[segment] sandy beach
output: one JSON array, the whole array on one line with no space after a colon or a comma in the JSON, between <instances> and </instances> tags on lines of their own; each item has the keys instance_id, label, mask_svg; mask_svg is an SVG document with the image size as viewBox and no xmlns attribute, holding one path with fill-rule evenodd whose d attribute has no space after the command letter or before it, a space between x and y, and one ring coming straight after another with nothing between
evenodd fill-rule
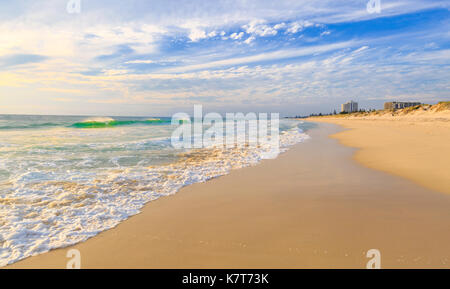
<instances>
[{"instance_id":1,"label":"sandy beach","mask_svg":"<svg viewBox=\"0 0 450 289\"><path fill-rule=\"evenodd\" d=\"M366 251L377 248L381 253L381 267L386 268L448 268L450 260L450 203L447 154L449 135L445 135L446 129L434 123L429 126L376 124L369 122L340 120L339 123L350 130L344 130L335 124L319 123L317 128L310 130L311 139L294 147L274 160L266 160L255 166L233 171L228 175L206 182L185 187L175 195L148 203L141 213L83 243L25 259L7 268L66 268L66 252L73 247L81 252L81 268L366 268ZM370 128L370 137L362 139L355 135L366 134ZM410 151L400 149L402 144ZM333 134L339 141L329 137ZM393 160L386 165L386 159ZM393 149L386 151L387 145ZM405 165L400 164L408 158Z\"/></svg>"},{"instance_id":2,"label":"sandy beach","mask_svg":"<svg viewBox=\"0 0 450 289\"><path fill-rule=\"evenodd\" d=\"M431 113L421 113L404 116L358 117L337 117L313 118L314 121L325 122L337 124L347 129L332 136L347 146L358 148L354 156L355 160L368 167L406 178L420 185L443 193L450 194L450 153L450 126L450 111L447 110L437 114Z\"/></svg>"}]
</instances>

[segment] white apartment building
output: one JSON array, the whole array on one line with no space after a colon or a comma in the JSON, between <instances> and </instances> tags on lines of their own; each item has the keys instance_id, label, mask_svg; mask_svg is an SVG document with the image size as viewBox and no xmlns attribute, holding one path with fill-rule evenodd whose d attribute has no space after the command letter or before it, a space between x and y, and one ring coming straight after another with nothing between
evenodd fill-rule
<instances>
[{"instance_id":1,"label":"white apartment building","mask_svg":"<svg viewBox=\"0 0 450 289\"><path fill-rule=\"evenodd\" d=\"M352 112L357 112L358 110L358 103L353 101L351 101L341 105L341 112L351 113Z\"/></svg>"}]
</instances>

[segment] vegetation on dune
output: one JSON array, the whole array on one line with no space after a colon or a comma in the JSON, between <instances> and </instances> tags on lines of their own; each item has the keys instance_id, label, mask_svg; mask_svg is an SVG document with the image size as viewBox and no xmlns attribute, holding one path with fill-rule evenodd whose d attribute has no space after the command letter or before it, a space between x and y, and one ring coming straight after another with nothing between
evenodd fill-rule
<instances>
[{"instance_id":1,"label":"vegetation on dune","mask_svg":"<svg viewBox=\"0 0 450 289\"><path fill-rule=\"evenodd\" d=\"M436 106L436 111L450 110L450 101L441 101L443 102L439 102Z\"/></svg>"},{"instance_id":2,"label":"vegetation on dune","mask_svg":"<svg viewBox=\"0 0 450 289\"><path fill-rule=\"evenodd\" d=\"M342 112L338 114L334 110L334 113L325 114L319 113L321 114L312 114L308 117L326 117L341 118L356 117L379 116L386 115L397 116L423 112L440 112L450 110L450 101L442 101L434 105L424 104L418 105L401 109L377 110L361 110L357 112L348 113Z\"/></svg>"}]
</instances>

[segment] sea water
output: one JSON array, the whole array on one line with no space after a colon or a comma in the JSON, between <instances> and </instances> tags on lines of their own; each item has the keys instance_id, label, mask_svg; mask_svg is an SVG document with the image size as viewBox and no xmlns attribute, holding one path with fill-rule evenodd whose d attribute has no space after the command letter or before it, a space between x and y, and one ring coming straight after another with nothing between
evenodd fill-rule
<instances>
[{"instance_id":1,"label":"sea water","mask_svg":"<svg viewBox=\"0 0 450 289\"><path fill-rule=\"evenodd\" d=\"M114 227L122 221L135 214L148 202L175 193L184 186L227 174L232 170L256 164L263 158L264 153L274 148L264 146L257 147L237 146L233 148L213 147L187 150L175 149L171 146L171 135L176 126L172 126L169 118L47 116L0 115L0 267L27 257L87 240L100 232ZM283 118L280 122L280 147L283 152L292 145L303 141L309 137L305 132L310 124Z\"/></svg>"}]
</instances>

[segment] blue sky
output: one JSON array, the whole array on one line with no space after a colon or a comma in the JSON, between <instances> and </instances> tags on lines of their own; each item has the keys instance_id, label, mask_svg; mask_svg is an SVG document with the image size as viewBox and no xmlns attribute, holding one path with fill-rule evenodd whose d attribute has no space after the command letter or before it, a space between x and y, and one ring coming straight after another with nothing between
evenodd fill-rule
<instances>
[{"instance_id":1,"label":"blue sky","mask_svg":"<svg viewBox=\"0 0 450 289\"><path fill-rule=\"evenodd\" d=\"M381 0L381 13L371 13L365 8L369 0L333 1L267 1L263 0L229 1L151 1L81 0L81 13L70 14L66 10L67 0L30 1L26 0L10 1L0 0L0 113L104 115L131 115L162 116L181 111L191 111L194 104L203 104L205 111L279 112L283 115L290 115L332 111L348 100L357 100L363 108L381 108L383 102L394 100L410 100L432 103L442 100L450 100L450 12L449 1Z\"/></svg>"}]
</instances>

